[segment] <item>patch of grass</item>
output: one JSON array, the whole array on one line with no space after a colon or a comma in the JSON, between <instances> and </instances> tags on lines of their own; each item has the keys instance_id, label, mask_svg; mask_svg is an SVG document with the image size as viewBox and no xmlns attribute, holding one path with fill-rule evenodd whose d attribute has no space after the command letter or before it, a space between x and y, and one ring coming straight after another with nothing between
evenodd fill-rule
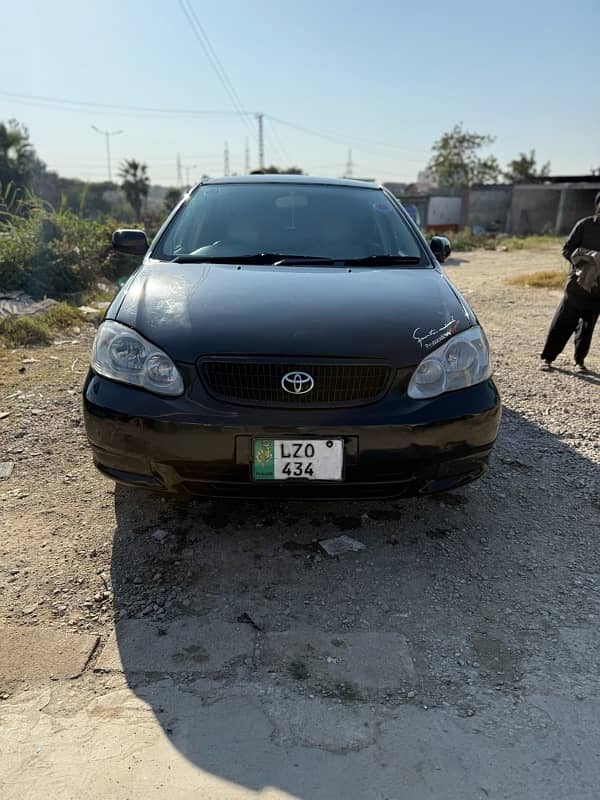
<instances>
[{"instance_id":1,"label":"patch of grass","mask_svg":"<svg viewBox=\"0 0 600 800\"><path fill-rule=\"evenodd\" d=\"M45 314L41 315L51 330L61 330L85 321L85 315L77 308L69 305L63 302L56 305L49 309Z\"/></svg>"},{"instance_id":2,"label":"patch of grass","mask_svg":"<svg viewBox=\"0 0 600 800\"><path fill-rule=\"evenodd\" d=\"M77 324L85 321L85 316L77 309L65 303L60 303L42 314L31 316L24 316L0 320L0 343L9 348L37 345L46 345L51 343L55 334Z\"/></svg>"},{"instance_id":3,"label":"patch of grass","mask_svg":"<svg viewBox=\"0 0 600 800\"><path fill-rule=\"evenodd\" d=\"M449 232L445 234L451 242L453 252L464 252L479 249L512 251L530 249L545 249L562 245L563 238L552 235L512 236L502 233L489 233L475 234L469 227L457 232Z\"/></svg>"},{"instance_id":4,"label":"patch of grass","mask_svg":"<svg viewBox=\"0 0 600 800\"><path fill-rule=\"evenodd\" d=\"M516 275L506 280L509 285L538 288L562 289L564 285L568 274L565 270L544 270L535 272Z\"/></svg>"},{"instance_id":5,"label":"patch of grass","mask_svg":"<svg viewBox=\"0 0 600 800\"><path fill-rule=\"evenodd\" d=\"M114 298L117 290L98 288L88 290L81 293L78 298L78 304L81 305L93 306L96 302L111 302Z\"/></svg>"},{"instance_id":6,"label":"patch of grass","mask_svg":"<svg viewBox=\"0 0 600 800\"><path fill-rule=\"evenodd\" d=\"M40 345L51 343L51 336L49 328L41 316L27 316L5 319L0 321L0 340L7 347L19 347L39 344Z\"/></svg>"},{"instance_id":7,"label":"patch of grass","mask_svg":"<svg viewBox=\"0 0 600 800\"><path fill-rule=\"evenodd\" d=\"M562 246L565 238L552 235L531 235L533 236L518 237L514 236L506 237L498 237L498 247L506 247L509 251L527 249L541 249L558 246Z\"/></svg>"},{"instance_id":8,"label":"patch of grass","mask_svg":"<svg viewBox=\"0 0 600 800\"><path fill-rule=\"evenodd\" d=\"M443 234L450 240L453 252L463 252L483 248L488 248L495 249L495 235L485 234L474 234L470 228L465 228L462 230Z\"/></svg>"}]
</instances>

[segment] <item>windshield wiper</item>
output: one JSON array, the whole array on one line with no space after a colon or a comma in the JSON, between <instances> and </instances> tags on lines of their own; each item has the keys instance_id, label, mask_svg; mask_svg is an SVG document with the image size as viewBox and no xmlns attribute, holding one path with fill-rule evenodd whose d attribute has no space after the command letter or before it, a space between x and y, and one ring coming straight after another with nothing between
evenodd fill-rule
<instances>
[{"instance_id":1,"label":"windshield wiper","mask_svg":"<svg viewBox=\"0 0 600 800\"><path fill-rule=\"evenodd\" d=\"M390 265L415 265L421 263L421 258L417 256L387 255L380 255L377 254L358 258L343 259L343 263L347 265L365 266Z\"/></svg>"},{"instance_id":2,"label":"windshield wiper","mask_svg":"<svg viewBox=\"0 0 600 800\"><path fill-rule=\"evenodd\" d=\"M394 265L415 265L420 263L421 258L417 256L387 255L372 255L359 258L333 258L316 256L275 253L256 253L252 254L229 256L219 256L184 254L174 257L171 263L210 263L264 265L284 266L298 264L313 265L324 265L335 264L361 266Z\"/></svg>"},{"instance_id":3,"label":"windshield wiper","mask_svg":"<svg viewBox=\"0 0 600 800\"><path fill-rule=\"evenodd\" d=\"M185 255L178 255L173 260L174 263L213 263L236 264L249 264L282 265L298 263L306 263L325 264L334 263L334 259L322 258L317 256L291 255L280 253L258 253L253 254L230 256L220 256L198 255L191 254Z\"/></svg>"},{"instance_id":4,"label":"windshield wiper","mask_svg":"<svg viewBox=\"0 0 600 800\"><path fill-rule=\"evenodd\" d=\"M286 256L273 263L276 266L300 264L312 265L310 264L319 265L326 265L336 263L336 260L328 257L312 256L295 255L291 256Z\"/></svg>"}]
</instances>

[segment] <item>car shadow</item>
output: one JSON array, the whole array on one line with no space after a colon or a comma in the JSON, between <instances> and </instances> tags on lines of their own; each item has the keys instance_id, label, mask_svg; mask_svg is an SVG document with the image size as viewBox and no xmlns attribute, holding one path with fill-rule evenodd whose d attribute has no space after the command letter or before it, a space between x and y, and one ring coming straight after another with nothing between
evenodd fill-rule
<instances>
[{"instance_id":1,"label":"car shadow","mask_svg":"<svg viewBox=\"0 0 600 800\"><path fill-rule=\"evenodd\" d=\"M115 496L116 522L111 568L116 638L100 655L99 669L122 671L129 686L150 708L174 747L198 768L253 791L275 786L297 797L332 799L345 784L348 797L386 796L390 785L402 785L405 770L413 768L400 752L386 770L372 769L364 785L364 759L384 721L407 716L412 707L453 710L459 717L495 696L524 696L535 682L529 659L556 660L556 627L570 623L571 606L555 587L569 584L573 550L593 552L598 513L591 493L600 480L598 466L547 431L506 408L491 470L480 481L449 494L398 501L347 503L195 501L163 499L118 486ZM330 559L318 541L348 535L366 548ZM331 767L332 757L347 754L347 775ZM560 496L560 511L547 498Z\"/></svg>"},{"instance_id":2,"label":"car shadow","mask_svg":"<svg viewBox=\"0 0 600 800\"><path fill-rule=\"evenodd\" d=\"M463 257L455 256L451 256L443 262L442 266L444 267L451 266L449 267L459 266L464 263L469 263L469 259Z\"/></svg>"}]
</instances>

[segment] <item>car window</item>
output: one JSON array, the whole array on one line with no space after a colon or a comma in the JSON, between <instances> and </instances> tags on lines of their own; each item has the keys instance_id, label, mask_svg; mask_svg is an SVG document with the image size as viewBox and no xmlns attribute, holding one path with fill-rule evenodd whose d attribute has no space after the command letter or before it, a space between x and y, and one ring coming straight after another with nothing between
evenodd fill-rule
<instances>
[{"instance_id":1,"label":"car window","mask_svg":"<svg viewBox=\"0 0 600 800\"><path fill-rule=\"evenodd\" d=\"M422 251L416 237L398 210L381 190L314 184L210 184L199 186L173 220L152 254L157 259L171 259L179 255L230 257L267 253L347 259L378 255L422 257Z\"/></svg>"}]
</instances>

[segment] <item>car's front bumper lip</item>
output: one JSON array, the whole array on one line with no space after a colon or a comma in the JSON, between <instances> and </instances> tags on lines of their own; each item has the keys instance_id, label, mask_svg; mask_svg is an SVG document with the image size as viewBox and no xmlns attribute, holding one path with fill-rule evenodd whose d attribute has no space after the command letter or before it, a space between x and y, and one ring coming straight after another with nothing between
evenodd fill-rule
<instances>
[{"instance_id":1,"label":"car's front bumper lip","mask_svg":"<svg viewBox=\"0 0 600 800\"><path fill-rule=\"evenodd\" d=\"M448 489L474 479L485 471L498 428L501 413L498 393L492 381L424 403L404 398L400 409L389 402L362 408L301 411L221 407L155 397L132 387L119 385L91 374L84 389L84 418L96 465L101 471L120 482L163 491L197 493L211 496L344 498L412 495ZM313 438L325 436L344 438L345 480L340 483L251 481L252 438Z\"/></svg>"}]
</instances>

